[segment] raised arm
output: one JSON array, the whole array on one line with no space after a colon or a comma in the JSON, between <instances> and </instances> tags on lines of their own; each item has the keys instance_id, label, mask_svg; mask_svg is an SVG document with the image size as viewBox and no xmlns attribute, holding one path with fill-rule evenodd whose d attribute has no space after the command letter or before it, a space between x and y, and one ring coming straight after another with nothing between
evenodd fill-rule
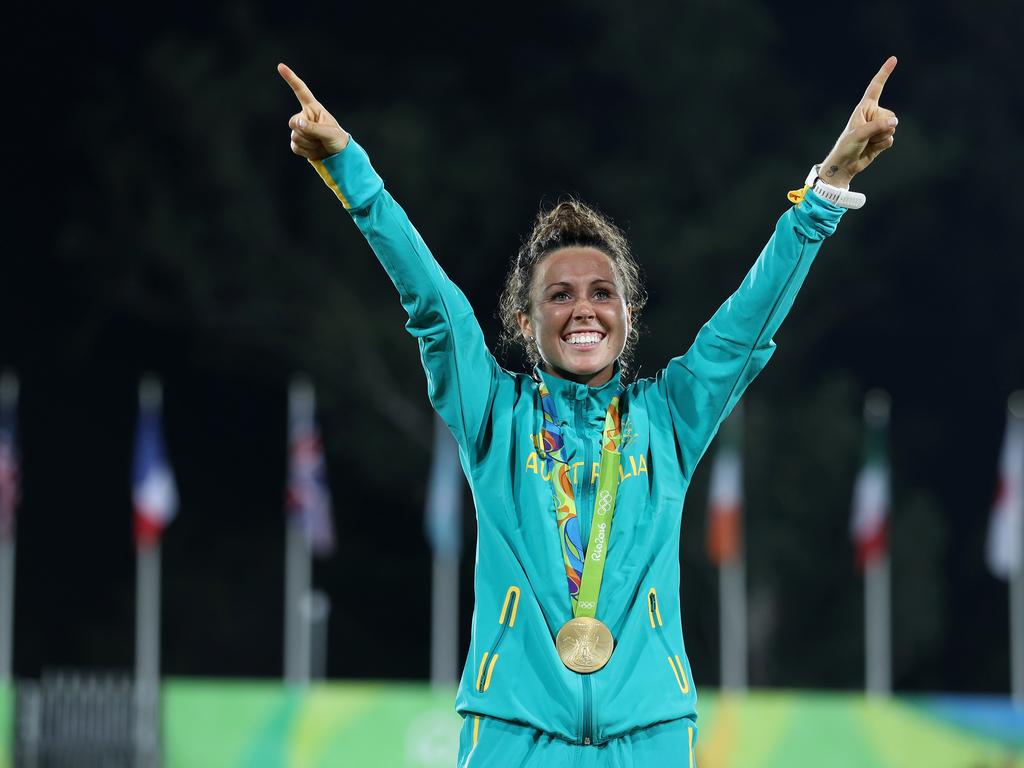
<instances>
[{"instance_id":1,"label":"raised arm","mask_svg":"<svg viewBox=\"0 0 1024 768\"><path fill-rule=\"evenodd\" d=\"M475 456L491 406L497 379L504 374L487 348L474 312L465 296L445 274L400 206L391 197L363 150L316 99L302 80L283 63L277 69L292 89L302 109L289 119L291 149L294 153L309 160L352 217L397 288L409 318L406 328L418 341L432 403L471 460Z\"/></svg>"},{"instance_id":2,"label":"raised arm","mask_svg":"<svg viewBox=\"0 0 1024 768\"><path fill-rule=\"evenodd\" d=\"M687 353L671 361L654 382L652 395L665 401L675 432L684 474L689 477L719 427L753 379L765 367L775 348L772 338L791 307L824 238L833 233L844 210L815 194L813 179L809 186L791 195L796 204L782 215L772 236L739 287L702 328ZM872 80L842 133L818 171L823 182L833 187L847 188L854 176L870 165L879 154L893 145L897 120L893 112L878 105L883 86L897 63L891 56Z\"/></svg>"}]
</instances>

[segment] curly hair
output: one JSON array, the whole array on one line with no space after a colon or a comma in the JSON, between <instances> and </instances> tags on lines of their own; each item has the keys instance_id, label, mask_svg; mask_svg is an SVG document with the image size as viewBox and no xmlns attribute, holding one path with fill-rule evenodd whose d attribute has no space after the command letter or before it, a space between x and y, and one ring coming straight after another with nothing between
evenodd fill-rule
<instances>
[{"instance_id":1,"label":"curly hair","mask_svg":"<svg viewBox=\"0 0 1024 768\"><path fill-rule=\"evenodd\" d=\"M529 314L531 307L530 292L536 267L548 254L565 247L593 247L608 256L626 302L631 309L632 322L619 362L624 374L629 369L638 336L638 317L647 299L638 264L621 229L600 213L575 198L569 198L537 214L531 233L519 250L507 273L502 294L499 300L498 315L503 327L502 347L520 346L532 365L540 364L541 358L535 340L523 338L518 321L518 312Z\"/></svg>"}]
</instances>

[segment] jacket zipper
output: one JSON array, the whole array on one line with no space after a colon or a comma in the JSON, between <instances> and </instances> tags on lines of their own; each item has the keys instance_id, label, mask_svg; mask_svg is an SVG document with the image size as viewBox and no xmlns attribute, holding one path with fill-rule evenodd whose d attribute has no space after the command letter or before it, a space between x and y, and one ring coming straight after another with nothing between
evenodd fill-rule
<instances>
[{"instance_id":1,"label":"jacket zipper","mask_svg":"<svg viewBox=\"0 0 1024 768\"><path fill-rule=\"evenodd\" d=\"M587 432L584 418L585 400L577 400L575 404L575 423L576 431L583 441L584 445L584 453L583 476L580 480L577 509L585 509L589 510L593 456L592 451L592 442ZM593 738L593 696L592 683L589 675L582 675L583 715L582 744L588 746L592 744ZM582 519L580 529L582 534L584 528Z\"/></svg>"},{"instance_id":2,"label":"jacket zipper","mask_svg":"<svg viewBox=\"0 0 1024 768\"><path fill-rule=\"evenodd\" d=\"M585 400L577 400L576 405L576 431L583 441L584 447L584 459L582 476L579 482L579 488L577 510L588 510L592 513L590 498L591 492L591 480L593 472L593 459L592 442L587 433L584 418ZM589 535L589 527L584 528L582 518L580 527L581 535Z\"/></svg>"},{"instance_id":3,"label":"jacket zipper","mask_svg":"<svg viewBox=\"0 0 1024 768\"><path fill-rule=\"evenodd\" d=\"M592 744L593 727L592 696L592 686L589 674L581 675L583 688L583 724L582 741L583 745L588 746Z\"/></svg>"}]
</instances>

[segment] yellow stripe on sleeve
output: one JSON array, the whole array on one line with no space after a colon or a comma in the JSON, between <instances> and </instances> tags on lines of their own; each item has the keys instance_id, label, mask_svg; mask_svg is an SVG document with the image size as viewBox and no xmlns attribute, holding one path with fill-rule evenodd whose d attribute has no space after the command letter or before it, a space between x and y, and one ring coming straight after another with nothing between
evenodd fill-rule
<instances>
[{"instance_id":1,"label":"yellow stripe on sleeve","mask_svg":"<svg viewBox=\"0 0 1024 768\"><path fill-rule=\"evenodd\" d=\"M327 170L322 161L309 160L310 162L322 179L333 192L343 205L345 209L349 209L351 206L333 178Z\"/></svg>"}]
</instances>

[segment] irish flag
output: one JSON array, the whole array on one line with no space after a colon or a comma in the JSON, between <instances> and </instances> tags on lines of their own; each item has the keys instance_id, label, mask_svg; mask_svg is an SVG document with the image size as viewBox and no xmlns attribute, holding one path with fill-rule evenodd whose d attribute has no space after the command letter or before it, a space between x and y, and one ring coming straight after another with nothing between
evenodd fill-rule
<instances>
[{"instance_id":1,"label":"irish flag","mask_svg":"<svg viewBox=\"0 0 1024 768\"><path fill-rule=\"evenodd\" d=\"M996 495L991 514L987 542L987 562L993 574L1003 579L1008 579L1022 567L1022 541L1024 530L1024 390L1011 397L1006 430L999 460L999 476Z\"/></svg>"},{"instance_id":2,"label":"irish flag","mask_svg":"<svg viewBox=\"0 0 1024 768\"><path fill-rule=\"evenodd\" d=\"M868 394L865 404L865 429L863 463L855 482L853 497L851 532L856 548L858 566L863 569L875 563L886 554L888 543L888 522L890 503L890 477L887 444L888 440L889 396L876 389Z\"/></svg>"},{"instance_id":3,"label":"irish flag","mask_svg":"<svg viewBox=\"0 0 1024 768\"><path fill-rule=\"evenodd\" d=\"M718 566L736 561L741 554L743 491L742 434L742 413L738 407L721 429L711 472L706 546L709 559Z\"/></svg>"},{"instance_id":4,"label":"irish flag","mask_svg":"<svg viewBox=\"0 0 1024 768\"><path fill-rule=\"evenodd\" d=\"M136 539L137 546L141 548L152 546L158 543L164 529L177 513L178 496L173 472L167 460L161 425L162 403L162 390L156 378L147 377L140 386L140 402L132 474L132 492Z\"/></svg>"}]
</instances>

